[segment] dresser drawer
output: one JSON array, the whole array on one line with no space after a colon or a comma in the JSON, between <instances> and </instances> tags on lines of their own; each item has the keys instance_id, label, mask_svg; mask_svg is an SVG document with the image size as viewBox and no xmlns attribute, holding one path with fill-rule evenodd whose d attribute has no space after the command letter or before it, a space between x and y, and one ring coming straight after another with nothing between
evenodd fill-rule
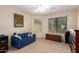
<instances>
[{"instance_id":1,"label":"dresser drawer","mask_svg":"<svg viewBox=\"0 0 79 59\"><path fill-rule=\"evenodd\" d=\"M0 37L0 53L8 51L8 36L3 35L1 36Z\"/></svg>"},{"instance_id":2,"label":"dresser drawer","mask_svg":"<svg viewBox=\"0 0 79 59\"><path fill-rule=\"evenodd\" d=\"M7 50L9 48L5 46L4 46L0 48L0 50Z\"/></svg>"},{"instance_id":3,"label":"dresser drawer","mask_svg":"<svg viewBox=\"0 0 79 59\"><path fill-rule=\"evenodd\" d=\"M0 43L8 43L8 37L7 36L5 37L0 37Z\"/></svg>"},{"instance_id":4,"label":"dresser drawer","mask_svg":"<svg viewBox=\"0 0 79 59\"><path fill-rule=\"evenodd\" d=\"M0 44L4 43L8 43L8 39L5 40L5 39L1 40L0 39Z\"/></svg>"},{"instance_id":5,"label":"dresser drawer","mask_svg":"<svg viewBox=\"0 0 79 59\"><path fill-rule=\"evenodd\" d=\"M8 51L8 47L3 46L5 47L0 48L0 53L3 53Z\"/></svg>"},{"instance_id":6,"label":"dresser drawer","mask_svg":"<svg viewBox=\"0 0 79 59\"><path fill-rule=\"evenodd\" d=\"M8 44L1 44L0 46L0 50L3 50L8 49Z\"/></svg>"}]
</instances>

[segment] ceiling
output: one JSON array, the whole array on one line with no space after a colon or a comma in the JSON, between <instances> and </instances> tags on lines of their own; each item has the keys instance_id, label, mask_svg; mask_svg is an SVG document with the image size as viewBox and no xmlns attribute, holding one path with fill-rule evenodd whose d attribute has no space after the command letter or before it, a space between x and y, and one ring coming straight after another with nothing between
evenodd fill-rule
<instances>
[{"instance_id":1,"label":"ceiling","mask_svg":"<svg viewBox=\"0 0 79 59\"><path fill-rule=\"evenodd\" d=\"M37 8L41 5L17 5L16 7L24 11L32 14L43 15L44 15L57 12L69 10L78 8L79 6L77 5L44 5L45 7L41 9L43 9L47 7L45 6L49 7L48 6L51 8L47 8L46 11L41 12L43 11L37 12L34 11L38 9ZM40 8L39 7L39 9L40 9Z\"/></svg>"}]
</instances>

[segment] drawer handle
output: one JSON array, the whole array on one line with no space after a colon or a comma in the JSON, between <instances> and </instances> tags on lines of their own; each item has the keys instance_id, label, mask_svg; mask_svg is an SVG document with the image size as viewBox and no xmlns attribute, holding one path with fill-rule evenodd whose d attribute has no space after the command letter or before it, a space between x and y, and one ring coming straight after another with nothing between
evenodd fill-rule
<instances>
[{"instance_id":1,"label":"drawer handle","mask_svg":"<svg viewBox=\"0 0 79 59\"><path fill-rule=\"evenodd\" d=\"M0 48L3 49L5 49L5 47Z\"/></svg>"},{"instance_id":2,"label":"drawer handle","mask_svg":"<svg viewBox=\"0 0 79 59\"><path fill-rule=\"evenodd\" d=\"M3 43L6 41L4 40L2 41L0 42Z\"/></svg>"}]
</instances>

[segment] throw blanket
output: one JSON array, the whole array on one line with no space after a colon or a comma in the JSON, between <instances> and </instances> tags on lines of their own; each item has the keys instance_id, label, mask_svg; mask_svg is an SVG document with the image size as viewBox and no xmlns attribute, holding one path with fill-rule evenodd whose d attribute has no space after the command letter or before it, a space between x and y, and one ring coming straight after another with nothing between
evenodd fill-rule
<instances>
[{"instance_id":1,"label":"throw blanket","mask_svg":"<svg viewBox=\"0 0 79 59\"><path fill-rule=\"evenodd\" d=\"M74 30L72 29L70 29L69 32L70 32L70 36L72 36L74 41L75 41L76 34Z\"/></svg>"}]
</instances>

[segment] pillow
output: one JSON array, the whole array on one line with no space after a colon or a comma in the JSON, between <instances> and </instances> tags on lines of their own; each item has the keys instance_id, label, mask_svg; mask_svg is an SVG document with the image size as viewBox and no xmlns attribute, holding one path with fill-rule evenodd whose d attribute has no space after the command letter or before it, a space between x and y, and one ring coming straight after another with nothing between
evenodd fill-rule
<instances>
[{"instance_id":1,"label":"pillow","mask_svg":"<svg viewBox=\"0 0 79 59\"><path fill-rule=\"evenodd\" d=\"M31 36L30 31L27 35L27 36Z\"/></svg>"},{"instance_id":2,"label":"pillow","mask_svg":"<svg viewBox=\"0 0 79 59\"><path fill-rule=\"evenodd\" d=\"M33 37L33 34L31 32L31 37Z\"/></svg>"},{"instance_id":3,"label":"pillow","mask_svg":"<svg viewBox=\"0 0 79 59\"><path fill-rule=\"evenodd\" d=\"M15 33L15 37L21 40L22 40L21 36L20 36L16 34Z\"/></svg>"},{"instance_id":4,"label":"pillow","mask_svg":"<svg viewBox=\"0 0 79 59\"><path fill-rule=\"evenodd\" d=\"M33 35L30 31L27 36L29 36L33 37Z\"/></svg>"}]
</instances>

